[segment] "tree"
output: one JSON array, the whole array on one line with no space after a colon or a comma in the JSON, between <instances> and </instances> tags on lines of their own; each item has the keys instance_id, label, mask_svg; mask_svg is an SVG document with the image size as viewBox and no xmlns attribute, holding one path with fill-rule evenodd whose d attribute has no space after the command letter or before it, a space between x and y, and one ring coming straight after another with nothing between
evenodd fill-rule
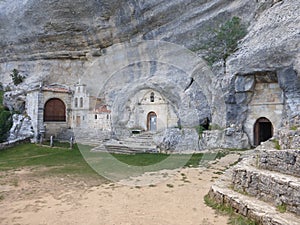
<instances>
[{"instance_id":1,"label":"tree","mask_svg":"<svg viewBox=\"0 0 300 225\"><path fill-rule=\"evenodd\" d=\"M7 137L8 137L9 131L12 125L12 119L11 114L8 110L7 111L3 105L3 96L4 92L2 91L0 91L0 143L6 141Z\"/></svg>"},{"instance_id":2,"label":"tree","mask_svg":"<svg viewBox=\"0 0 300 225\"><path fill-rule=\"evenodd\" d=\"M15 86L16 84L16 86L24 81L25 77L26 76L22 76L17 69L13 69L12 73L10 75L14 84Z\"/></svg>"},{"instance_id":3,"label":"tree","mask_svg":"<svg viewBox=\"0 0 300 225\"><path fill-rule=\"evenodd\" d=\"M205 45L204 49L209 53L204 57L211 65L216 62L222 60L224 68L224 72L226 72L226 59L233 53L237 50L238 42L240 40L246 35L247 31L246 27L241 23L241 19L238 17L234 17L223 24L217 29L213 29L213 38L209 40L209 42Z\"/></svg>"}]
</instances>

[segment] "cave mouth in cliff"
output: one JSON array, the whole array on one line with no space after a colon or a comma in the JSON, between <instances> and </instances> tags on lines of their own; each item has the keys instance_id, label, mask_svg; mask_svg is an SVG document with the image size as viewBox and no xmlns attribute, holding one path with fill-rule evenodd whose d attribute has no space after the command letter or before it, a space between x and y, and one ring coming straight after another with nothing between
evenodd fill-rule
<instances>
[{"instance_id":1,"label":"cave mouth in cliff","mask_svg":"<svg viewBox=\"0 0 300 225\"><path fill-rule=\"evenodd\" d=\"M262 142L266 141L272 137L273 135L273 126L271 122L267 118L263 117L257 120L254 126L254 145L257 146Z\"/></svg>"}]
</instances>

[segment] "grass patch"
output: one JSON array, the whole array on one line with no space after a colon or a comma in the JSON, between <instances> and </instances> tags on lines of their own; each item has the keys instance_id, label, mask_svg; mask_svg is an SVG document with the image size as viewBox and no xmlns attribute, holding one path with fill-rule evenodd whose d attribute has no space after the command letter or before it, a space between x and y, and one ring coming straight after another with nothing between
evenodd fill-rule
<instances>
[{"instance_id":1,"label":"grass patch","mask_svg":"<svg viewBox=\"0 0 300 225\"><path fill-rule=\"evenodd\" d=\"M223 204L216 203L209 195L206 195L204 198L205 204L214 209L219 213L221 213L229 216L229 223L227 224L236 225L258 225L258 223L243 216L236 213L235 214L235 210L230 206Z\"/></svg>"},{"instance_id":2,"label":"grass patch","mask_svg":"<svg viewBox=\"0 0 300 225\"><path fill-rule=\"evenodd\" d=\"M172 184L167 184L166 186L170 188L174 188L174 185Z\"/></svg>"},{"instance_id":3,"label":"grass patch","mask_svg":"<svg viewBox=\"0 0 300 225\"><path fill-rule=\"evenodd\" d=\"M129 165L136 166L147 166L155 164L160 162L168 158L169 155L157 153L150 154L148 153L141 153L133 155L119 154L112 154L115 158L124 163Z\"/></svg>"},{"instance_id":4,"label":"grass patch","mask_svg":"<svg viewBox=\"0 0 300 225\"><path fill-rule=\"evenodd\" d=\"M115 158L124 163L133 166L147 166L156 164L163 161L167 159L171 156L173 160L171 161L173 162L166 163L166 168L164 169L173 169L178 168L176 162L182 162L186 161L186 162L183 167L198 167L201 162L201 161L205 160L206 161L211 161L215 159L224 157L225 155L224 153L218 152L220 153L212 154L214 153L206 154L201 153L191 154L175 154L169 155L171 154L153 153L141 153L133 155L119 154L112 154Z\"/></svg>"},{"instance_id":5,"label":"grass patch","mask_svg":"<svg viewBox=\"0 0 300 225\"><path fill-rule=\"evenodd\" d=\"M278 205L276 208L278 212L279 211L281 213L285 213L287 210L286 204L280 204L282 205Z\"/></svg>"},{"instance_id":6,"label":"grass patch","mask_svg":"<svg viewBox=\"0 0 300 225\"><path fill-rule=\"evenodd\" d=\"M70 144L69 142L65 142L53 141L53 147L68 148L70 148ZM44 141L42 144L46 146L49 146L50 148L50 140L46 140L48 141ZM74 148L74 145L73 146Z\"/></svg>"},{"instance_id":7,"label":"grass patch","mask_svg":"<svg viewBox=\"0 0 300 225\"><path fill-rule=\"evenodd\" d=\"M33 144L22 144L17 146L0 151L0 170L14 170L19 169L25 167L48 167L47 174L60 174L97 175L89 166L85 161L76 145L73 150L62 148L51 148L37 145Z\"/></svg>"},{"instance_id":8,"label":"grass patch","mask_svg":"<svg viewBox=\"0 0 300 225\"><path fill-rule=\"evenodd\" d=\"M213 172L213 173L218 175L222 175L224 172L220 171L215 171L217 172Z\"/></svg>"},{"instance_id":9,"label":"grass patch","mask_svg":"<svg viewBox=\"0 0 300 225\"><path fill-rule=\"evenodd\" d=\"M4 196L2 195L0 195L0 201L4 200Z\"/></svg>"},{"instance_id":10,"label":"grass patch","mask_svg":"<svg viewBox=\"0 0 300 225\"><path fill-rule=\"evenodd\" d=\"M278 150L282 149L281 148L280 143L279 145L279 140L274 139L274 140L271 141L274 143L274 148Z\"/></svg>"},{"instance_id":11,"label":"grass patch","mask_svg":"<svg viewBox=\"0 0 300 225\"><path fill-rule=\"evenodd\" d=\"M81 145L74 145L72 150L69 149L69 143L56 143L55 149L48 146L33 144L23 144L4 150L0 151L0 170L4 171L21 169L25 167L31 167L34 172L41 175L72 175L85 176L89 177L94 176L99 178L98 174L116 181L121 179L125 179L132 176L137 176L146 172L157 171L164 169L176 169L182 167L198 167L202 161L210 161L225 156L221 153L200 154L174 154L170 155L164 154L138 154L134 155L116 154L111 154L103 152L90 152L92 147ZM188 182L185 177L184 181Z\"/></svg>"}]
</instances>

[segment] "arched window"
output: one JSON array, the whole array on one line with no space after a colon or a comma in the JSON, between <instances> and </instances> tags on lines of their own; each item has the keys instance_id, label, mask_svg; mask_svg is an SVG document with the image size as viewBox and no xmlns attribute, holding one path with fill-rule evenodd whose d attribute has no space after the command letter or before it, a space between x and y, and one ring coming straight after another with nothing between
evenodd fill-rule
<instances>
[{"instance_id":1,"label":"arched window","mask_svg":"<svg viewBox=\"0 0 300 225\"><path fill-rule=\"evenodd\" d=\"M78 98L75 98L74 103L75 108L79 107L78 106Z\"/></svg>"},{"instance_id":2,"label":"arched window","mask_svg":"<svg viewBox=\"0 0 300 225\"><path fill-rule=\"evenodd\" d=\"M53 98L49 100L48 100L45 105L44 108L44 121L47 122L62 122L66 121L66 107L63 101L57 98Z\"/></svg>"},{"instance_id":3,"label":"arched window","mask_svg":"<svg viewBox=\"0 0 300 225\"><path fill-rule=\"evenodd\" d=\"M154 102L154 92L151 92L150 97L150 102Z\"/></svg>"},{"instance_id":4,"label":"arched window","mask_svg":"<svg viewBox=\"0 0 300 225\"><path fill-rule=\"evenodd\" d=\"M80 101L80 108L84 107L83 106L83 98L81 96Z\"/></svg>"}]
</instances>

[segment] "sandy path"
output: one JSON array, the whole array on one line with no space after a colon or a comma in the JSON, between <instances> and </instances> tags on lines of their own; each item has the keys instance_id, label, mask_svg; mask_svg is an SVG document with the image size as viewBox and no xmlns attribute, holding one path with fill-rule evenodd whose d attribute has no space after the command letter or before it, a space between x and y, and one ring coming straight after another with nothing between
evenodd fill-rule
<instances>
[{"instance_id":1,"label":"sandy path","mask_svg":"<svg viewBox=\"0 0 300 225\"><path fill-rule=\"evenodd\" d=\"M210 169L204 168L188 168L172 171L161 171L156 174L150 173L138 178L138 181L158 177L162 174L168 174L169 178L166 180L151 186L125 186L120 184L108 183L95 186L86 181L78 180L71 178L43 178L42 180L26 179L30 172L22 171L14 175L19 177L19 184L14 186L3 184L3 177L0 187L0 194L5 197L0 202L0 225L15 225L19 224L24 225L54 225L82 224L93 225L140 225L154 225L158 224L187 225L223 225L227 224L227 217L222 215L218 215L210 208L204 204L203 198L207 193L214 179L218 177L217 172L237 159L237 155L230 155L211 167Z\"/></svg>"}]
</instances>

